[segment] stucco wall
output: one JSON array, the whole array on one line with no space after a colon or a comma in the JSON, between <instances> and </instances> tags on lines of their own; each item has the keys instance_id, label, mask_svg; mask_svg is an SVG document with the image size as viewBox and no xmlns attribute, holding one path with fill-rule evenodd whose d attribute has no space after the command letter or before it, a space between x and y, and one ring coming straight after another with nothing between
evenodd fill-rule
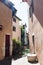
<instances>
[{"instance_id":1,"label":"stucco wall","mask_svg":"<svg viewBox=\"0 0 43 65\"><path fill-rule=\"evenodd\" d=\"M8 34L9 35L10 33L10 39L12 36L12 13L10 9L2 3L0 1L0 25L3 25L3 28L1 32L0 30L0 59L2 59L5 55L5 35ZM11 48L12 41L9 42L11 42L10 46ZM11 50L10 51L11 53Z\"/></svg>"},{"instance_id":2,"label":"stucco wall","mask_svg":"<svg viewBox=\"0 0 43 65\"><path fill-rule=\"evenodd\" d=\"M33 18L34 16L33 25L33 31L35 35L34 34L35 38L34 41L35 39L35 44L34 42L35 46L35 51L37 55L38 59L41 64L42 65L43 65L43 28L39 21L34 14Z\"/></svg>"},{"instance_id":3,"label":"stucco wall","mask_svg":"<svg viewBox=\"0 0 43 65\"><path fill-rule=\"evenodd\" d=\"M34 32L34 44L35 44L35 52L36 52L38 59L38 60L40 62L41 65L43 65L43 0L33 0L33 3L34 3L34 14L33 14L33 23L30 25L30 29L32 24L32 31L30 30L31 31L31 35ZM32 52L33 48L31 49ZM30 47L31 48L32 45ZM32 40L29 40L32 41ZM29 22L30 23L30 22ZM31 36L32 36L32 35ZM31 38L30 38L31 39Z\"/></svg>"},{"instance_id":4,"label":"stucco wall","mask_svg":"<svg viewBox=\"0 0 43 65\"><path fill-rule=\"evenodd\" d=\"M34 14L36 15L33 15L34 19L33 24L33 30L35 34L35 46L38 59L41 64L42 65L43 65L43 0L33 0L34 4Z\"/></svg>"},{"instance_id":5,"label":"stucco wall","mask_svg":"<svg viewBox=\"0 0 43 65\"><path fill-rule=\"evenodd\" d=\"M33 29L33 23L30 17L29 20L29 41L30 49L30 53L34 53L34 48L32 39Z\"/></svg>"},{"instance_id":6,"label":"stucco wall","mask_svg":"<svg viewBox=\"0 0 43 65\"><path fill-rule=\"evenodd\" d=\"M13 35L12 38L15 38L17 41L19 36L19 40L21 40L21 32L19 24L20 19L19 21L19 19L15 17L16 21L16 23L13 21L12 23L14 24L12 25L16 27L16 31L13 31L12 34Z\"/></svg>"},{"instance_id":7,"label":"stucco wall","mask_svg":"<svg viewBox=\"0 0 43 65\"><path fill-rule=\"evenodd\" d=\"M39 61L41 65L43 65L43 28L41 24L40 23L40 22L35 15L34 13L33 18L33 23L31 20L29 23L29 36L30 48L30 52L33 53L34 53L34 50L37 55L38 61ZM32 35L34 32L34 44L33 46ZM34 48L35 46L35 50Z\"/></svg>"}]
</instances>

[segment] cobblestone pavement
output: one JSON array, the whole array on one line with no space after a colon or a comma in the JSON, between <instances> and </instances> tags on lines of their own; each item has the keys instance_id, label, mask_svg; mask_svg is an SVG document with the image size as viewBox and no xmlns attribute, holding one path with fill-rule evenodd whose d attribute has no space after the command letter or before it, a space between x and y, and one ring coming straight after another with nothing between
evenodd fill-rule
<instances>
[{"instance_id":1,"label":"cobblestone pavement","mask_svg":"<svg viewBox=\"0 0 43 65\"><path fill-rule=\"evenodd\" d=\"M23 57L17 60L12 59L11 65L41 65L38 63L29 63L27 59L27 57Z\"/></svg>"}]
</instances>

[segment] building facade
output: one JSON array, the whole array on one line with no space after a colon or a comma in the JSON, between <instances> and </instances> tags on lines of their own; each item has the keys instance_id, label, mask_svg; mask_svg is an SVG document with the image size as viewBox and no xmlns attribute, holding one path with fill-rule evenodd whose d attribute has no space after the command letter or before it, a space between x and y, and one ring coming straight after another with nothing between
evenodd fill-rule
<instances>
[{"instance_id":1,"label":"building facade","mask_svg":"<svg viewBox=\"0 0 43 65\"><path fill-rule=\"evenodd\" d=\"M31 2L31 0L22 0L22 2L27 2L29 5Z\"/></svg>"},{"instance_id":2,"label":"building facade","mask_svg":"<svg viewBox=\"0 0 43 65\"><path fill-rule=\"evenodd\" d=\"M32 24L33 18L31 16L32 10L30 14L30 8L31 10L30 5L31 7L31 1L33 0L22 0L23 2L27 2L29 6L29 18L28 16L29 20L28 18L29 22L29 31L28 29L29 35L28 34L29 40L30 45L29 43L30 52L33 53L34 53L34 48L32 39L32 35L33 29L32 31L33 22Z\"/></svg>"},{"instance_id":3,"label":"building facade","mask_svg":"<svg viewBox=\"0 0 43 65\"><path fill-rule=\"evenodd\" d=\"M30 10L30 20L29 25L30 27L29 28L30 40L30 48L32 53L36 53L37 55L38 61L39 61L41 65L43 65L43 6L42 8L43 4L43 0L31 0L31 4L30 7L31 5ZM33 5L34 5L34 6L33 7Z\"/></svg>"},{"instance_id":4,"label":"building facade","mask_svg":"<svg viewBox=\"0 0 43 65\"><path fill-rule=\"evenodd\" d=\"M2 30L0 30L0 59L2 59L5 55L6 52L5 49L7 50L5 46L7 45L7 42L11 43L10 45L10 47L12 43L11 44L12 41L11 42L12 33L12 23L11 18L12 20L12 14L11 10L7 7L1 2L0 3L0 25L4 26L2 28ZM6 38L10 37L9 38L9 39ZM10 52L9 49L8 51ZM5 13L4 14L4 12L5 12ZM8 40L9 41L7 41L7 40Z\"/></svg>"},{"instance_id":5,"label":"building facade","mask_svg":"<svg viewBox=\"0 0 43 65\"><path fill-rule=\"evenodd\" d=\"M17 11L15 10L12 5L14 5L11 2L7 2L6 4L5 0L0 0L0 60L3 59L5 57L12 55L12 29L13 29L13 26L12 26L12 18L15 13L14 11ZM13 7L11 8L11 6ZM12 8L13 8L13 9Z\"/></svg>"},{"instance_id":6,"label":"building facade","mask_svg":"<svg viewBox=\"0 0 43 65\"><path fill-rule=\"evenodd\" d=\"M41 65L43 65L43 0L23 0L23 3L25 1L26 2L30 5L30 9L29 7L30 13L29 11L30 15L29 22L30 20L29 25L29 36L30 48L31 53L36 53L37 55L38 61L39 61Z\"/></svg>"},{"instance_id":7,"label":"building facade","mask_svg":"<svg viewBox=\"0 0 43 65\"><path fill-rule=\"evenodd\" d=\"M19 17L15 16L14 16L12 20L13 26L12 38L12 39L16 39L17 42L18 40L21 41L21 31L19 23L20 20L21 22L21 19Z\"/></svg>"},{"instance_id":8,"label":"building facade","mask_svg":"<svg viewBox=\"0 0 43 65\"><path fill-rule=\"evenodd\" d=\"M35 47L38 59L41 65L43 65L43 0L33 0L34 5L34 9L33 22L33 31L35 35L34 34L35 40Z\"/></svg>"}]
</instances>

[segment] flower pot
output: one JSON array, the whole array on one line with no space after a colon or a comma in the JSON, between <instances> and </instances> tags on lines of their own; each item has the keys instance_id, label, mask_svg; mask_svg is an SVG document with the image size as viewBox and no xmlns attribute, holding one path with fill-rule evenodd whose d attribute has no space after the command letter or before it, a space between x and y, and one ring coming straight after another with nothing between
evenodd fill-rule
<instances>
[{"instance_id":1,"label":"flower pot","mask_svg":"<svg viewBox=\"0 0 43 65\"><path fill-rule=\"evenodd\" d=\"M32 62L36 61L37 55L35 54L27 54L27 57L28 61Z\"/></svg>"}]
</instances>

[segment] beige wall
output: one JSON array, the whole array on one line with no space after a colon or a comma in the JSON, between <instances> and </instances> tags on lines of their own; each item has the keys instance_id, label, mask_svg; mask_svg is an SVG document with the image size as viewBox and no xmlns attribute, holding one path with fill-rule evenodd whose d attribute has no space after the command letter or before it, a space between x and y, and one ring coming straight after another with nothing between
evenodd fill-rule
<instances>
[{"instance_id":1,"label":"beige wall","mask_svg":"<svg viewBox=\"0 0 43 65\"><path fill-rule=\"evenodd\" d=\"M38 59L38 60L40 62L41 65L43 65L43 7L42 7L43 6L43 0L33 0L34 3L34 14L33 15L32 31L30 30L31 31L31 34L34 32L34 36L35 38L34 39L35 42L34 43L35 44L35 52L36 52ZM32 52L33 48L31 49ZM30 49L32 45L30 46ZM31 24L30 27L31 27ZM29 22L30 23L30 22ZM32 35L31 36L32 36ZM31 38L30 38L31 39ZM32 40L31 41L32 41Z\"/></svg>"},{"instance_id":2,"label":"beige wall","mask_svg":"<svg viewBox=\"0 0 43 65\"><path fill-rule=\"evenodd\" d=\"M43 28L39 21L36 17L37 16L33 15L33 23L31 20L29 23L29 36L30 48L30 52L33 53L34 53L34 49L35 51L35 52L37 55L38 61L39 61L41 65L43 65ZM32 35L34 32L34 44L33 46ZM35 45L36 46L34 46L34 45ZM35 50L34 48L35 47Z\"/></svg>"},{"instance_id":3,"label":"beige wall","mask_svg":"<svg viewBox=\"0 0 43 65\"><path fill-rule=\"evenodd\" d=\"M34 14L36 14L32 17L34 17L33 25L33 27L34 25L33 30L35 34L35 45L37 56L41 65L43 65L43 0L33 0L34 2Z\"/></svg>"},{"instance_id":4,"label":"beige wall","mask_svg":"<svg viewBox=\"0 0 43 65\"><path fill-rule=\"evenodd\" d=\"M33 15L33 23L31 20L29 23L29 36L30 48L30 52L33 53L34 53L34 47L35 47L35 52L37 55L38 61L39 61L41 65L43 65L43 28L39 21L36 17L37 16ZM34 38L35 36L34 40L34 44L33 46L32 35L34 32ZM35 46L34 46L34 45L35 45Z\"/></svg>"},{"instance_id":5,"label":"beige wall","mask_svg":"<svg viewBox=\"0 0 43 65\"><path fill-rule=\"evenodd\" d=\"M31 18L29 18L29 41L30 49L30 53L34 53L34 48L32 39L33 29L33 23Z\"/></svg>"},{"instance_id":6,"label":"beige wall","mask_svg":"<svg viewBox=\"0 0 43 65\"><path fill-rule=\"evenodd\" d=\"M38 59L41 64L42 65L43 65L43 28L39 21L34 14L33 18L34 16L33 25L33 31L35 35L35 44L34 42L35 46L35 50L37 54Z\"/></svg>"},{"instance_id":7,"label":"beige wall","mask_svg":"<svg viewBox=\"0 0 43 65\"><path fill-rule=\"evenodd\" d=\"M10 34L10 39L12 36L12 13L10 9L2 3L0 1L0 25L3 25L3 29L4 30L0 31L0 59L2 59L5 55L5 36L6 34ZM10 46L11 48L12 41L10 41L11 43L10 42ZM10 51L11 53L11 50Z\"/></svg>"},{"instance_id":8,"label":"beige wall","mask_svg":"<svg viewBox=\"0 0 43 65\"><path fill-rule=\"evenodd\" d=\"M12 34L13 35L12 38L15 38L17 41L19 36L19 40L21 40L21 33L19 23L20 20L19 19L15 17L16 21L16 23L13 21L12 23L14 24L12 25L16 27L16 31L13 31Z\"/></svg>"}]
</instances>

